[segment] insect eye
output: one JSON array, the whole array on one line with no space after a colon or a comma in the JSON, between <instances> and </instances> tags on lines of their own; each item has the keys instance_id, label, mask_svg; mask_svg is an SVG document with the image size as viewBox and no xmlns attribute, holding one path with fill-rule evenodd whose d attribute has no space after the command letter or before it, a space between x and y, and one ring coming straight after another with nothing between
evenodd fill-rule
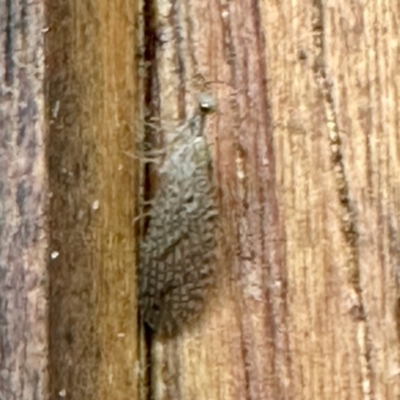
<instances>
[{"instance_id":1,"label":"insect eye","mask_svg":"<svg viewBox=\"0 0 400 400\"><path fill-rule=\"evenodd\" d=\"M199 108L202 114L208 114L214 112L216 109L216 101L213 96L212 96L208 93L201 93L199 97Z\"/></svg>"}]
</instances>

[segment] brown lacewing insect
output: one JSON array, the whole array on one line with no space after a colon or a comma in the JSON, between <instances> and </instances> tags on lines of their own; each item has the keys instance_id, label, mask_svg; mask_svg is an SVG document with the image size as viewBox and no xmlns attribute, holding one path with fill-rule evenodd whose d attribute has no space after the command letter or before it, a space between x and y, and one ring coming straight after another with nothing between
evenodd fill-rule
<instances>
[{"instance_id":1,"label":"brown lacewing insect","mask_svg":"<svg viewBox=\"0 0 400 400\"><path fill-rule=\"evenodd\" d=\"M146 235L140 246L139 279L139 304L142 318L153 330L170 336L178 333L183 324L191 321L200 314L213 280L213 255L216 245L217 210L209 149L204 133L206 115L215 110L215 103L212 97L204 94L199 98L199 108L195 115L172 132L166 135L165 157L159 171L159 185L154 198L151 203L150 219Z\"/></svg>"}]
</instances>

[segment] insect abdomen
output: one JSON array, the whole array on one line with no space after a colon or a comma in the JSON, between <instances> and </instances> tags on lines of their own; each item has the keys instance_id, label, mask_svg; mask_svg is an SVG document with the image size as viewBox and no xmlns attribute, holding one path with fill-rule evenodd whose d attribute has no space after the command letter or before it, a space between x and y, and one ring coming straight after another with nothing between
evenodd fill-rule
<instances>
[{"instance_id":1,"label":"insect abdomen","mask_svg":"<svg viewBox=\"0 0 400 400\"><path fill-rule=\"evenodd\" d=\"M183 325L198 316L201 311L213 280L214 261L213 256L216 245L215 229L217 222L217 210L214 186L210 171L210 158L206 141L201 132L195 132L196 126L203 126L193 119L202 117L198 115L177 131L183 138L178 136L174 142L174 148L166 157L161 170L159 187L152 204L148 229L140 250L140 308L143 319L153 330L171 335L177 333Z\"/></svg>"}]
</instances>

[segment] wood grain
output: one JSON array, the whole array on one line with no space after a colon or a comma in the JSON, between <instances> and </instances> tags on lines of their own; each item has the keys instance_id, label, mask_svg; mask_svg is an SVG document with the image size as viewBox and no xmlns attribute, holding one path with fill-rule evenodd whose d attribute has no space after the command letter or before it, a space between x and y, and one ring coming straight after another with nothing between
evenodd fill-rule
<instances>
[{"instance_id":1,"label":"wood grain","mask_svg":"<svg viewBox=\"0 0 400 400\"><path fill-rule=\"evenodd\" d=\"M274 128L274 136L280 208L285 217L287 251L289 328L295 398L354 399L399 398L398 307L398 246L397 241L399 200L398 195L398 91L399 85L396 61L399 42L397 34L399 9L392 1L352 2L309 2L296 5L289 2L277 3L266 1L263 10L263 24L266 28L267 67Z\"/></svg>"},{"instance_id":2,"label":"wood grain","mask_svg":"<svg viewBox=\"0 0 400 400\"><path fill-rule=\"evenodd\" d=\"M165 118L185 116L195 94L204 83L219 100L219 113L210 121L209 140L214 151L223 217L223 230L218 265L221 275L219 290L202 325L173 342L156 341L153 345L153 385L156 399L276 399L399 398L399 351L398 208L398 82L397 64L399 41L397 33L399 10L394 1L351 2L289 2L264 1L168 3L161 0L156 2L158 12L149 26L155 26L160 43L156 43L152 74L159 92L160 113Z\"/></svg>"},{"instance_id":3,"label":"wood grain","mask_svg":"<svg viewBox=\"0 0 400 400\"><path fill-rule=\"evenodd\" d=\"M137 351L136 266L134 229L136 162L125 153L133 153L136 123L135 116L137 90L135 86L135 2L79 1L53 1L48 4L47 81L50 115L49 166L51 198L50 222L52 250L59 252L59 256L50 263L51 288L50 329L51 394L53 399L64 394L64 399L118 399L137 398Z\"/></svg>"},{"instance_id":4,"label":"wood grain","mask_svg":"<svg viewBox=\"0 0 400 400\"><path fill-rule=\"evenodd\" d=\"M43 44L45 21L43 4L38 2L29 6L23 1L0 2L0 279L0 399L43 399L48 397L48 276L47 272L48 244L47 216L48 190L45 145L47 131L45 121L45 100L43 82L45 69Z\"/></svg>"},{"instance_id":5,"label":"wood grain","mask_svg":"<svg viewBox=\"0 0 400 400\"><path fill-rule=\"evenodd\" d=\"M399 399L400 393L399 192L399 31L400 9L395 0L302 2L267 0L214 1L210 0L165 1L58 1L44 2L4 2L0 6L1 37L0 158L0 399L20 398L113 399L306 399ZM208 120L207 137L214 162L222 224L217 255L218 285L200 321L174 339L139 337L136 311L135 198L140 191L136 162L125 153L135 153L138 121L154 116L163 121L184 121L193 111L198 93L208 89L218 100L218 112ZM162 134L153 141L162 147Z\"/></svg>"}]
</instances>

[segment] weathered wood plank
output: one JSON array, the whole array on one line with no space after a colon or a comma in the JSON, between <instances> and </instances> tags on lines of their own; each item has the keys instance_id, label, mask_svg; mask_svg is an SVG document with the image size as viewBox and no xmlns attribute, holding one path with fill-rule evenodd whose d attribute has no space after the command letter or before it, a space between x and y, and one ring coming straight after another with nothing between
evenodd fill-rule
<instances>
[{"instance_id":1,"label":"weathered wood plank","mask_svg":"<svg viewBox=\"0 0 400 400\"><path fill-rule=\"evenodd\" d=\"M135 61L135 1L71 1L48 1L47 83L50 114L49 167L51 199L50 219L51 249L59 254L50 264L51 292L50 320L51 394L55 399L60 393L69 399L118 399L137 398L137 357L136 268L134 224L136 181L136 161L124 154L134 152L137 94L135 79L137 73Z\"/></svg>"},{"instance_id":2,"label":"weathered wood plank","mask_svg":"<svg viewBox=\"0 0 400 400\"><path fill-rule=\"evenodd\" d=\"M149 93L158 93L152 101L160 106L161 120L182 119L191 114L199 91L209 90L218 100L218 112L210 117L207 126L207 137L210 144L219 194L222 227L220 232L218 261L219 279L215 296L209 299L208 309L199 322L173 340L154 339L152 350L152 391L155 399L280 399L290 396L290 373L286 301L286 275L281 223L278 208L271 120L266 83L263 32L260 23L260 11L255 3L249 1L221 3L210 1L171 2L156 1L157 12L149 16L148 26L153 26L159 41L155 43L154 60L149 65L153 84L148 87Z\"/></svg>"},{"instance_id":3,"label":"weathered wood plank","mask_svg":"<svg viewBox=\"0 0 400 400\"><path fill-rule=\"evenodd\" d=\"M48 187L46 161L46 135L44 85L44 34L45 22L43 1L28 4L24 1L2 1L0 5L0 400L21 399L48 399L48 277L47 273L48 247L47 211L48 197Z\"/></svg>"},{"instance_id":4,"label":"weathered wood plank","mask_svg":"<svg viewBox=\"0 0 400 400\"><path fill-rule=\"evenodd\" d=\"M263 15L267 48L267 67L272 109L280 209L284 215L287 249L289 328L293 378L293 396L304 399L350 399L398 398L400 393L398 374L400 365L397 309L399 294L398 265L398 239L399 213L398 178L400 169L398 153L399 74L397 64L399 7L394 1L276 2L266 0Z\"/></svg>"}]
</instances>

